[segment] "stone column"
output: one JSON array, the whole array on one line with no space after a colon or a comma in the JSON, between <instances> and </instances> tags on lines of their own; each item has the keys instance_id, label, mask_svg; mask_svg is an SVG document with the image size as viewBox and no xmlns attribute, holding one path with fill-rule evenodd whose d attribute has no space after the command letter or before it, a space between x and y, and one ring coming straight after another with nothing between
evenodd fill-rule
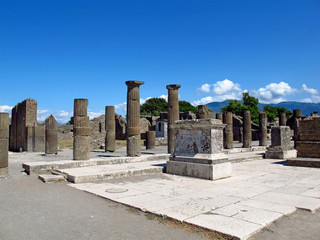
<instances>
[{"instance_id":1,"label":"stone column","mask_svg":"<svg viewBox=\"0 0 320 240\"><path fill-rule=\"evenodd\" d=\"M294 143L294 147L296 147L296 141L298 140L299 132L299 120L300 120L302 116L302 112L301 109L295 109L293 110L294 126L293 128L294 132L294 137L293 135Z\"/></svg>"},{"instance_id":2,"label":"stone column","mask_svg":"<svg viewBox=\"0 0 320 240\"><path fill-rule=\"evenodd\" d=\"M155 148L156 132L154 131L147 131L146 134L146 149L153 149Z\"/></svg>"},{"instance_id":3,"label":"stone column","mask_svg":"<svg viewBox=\"0 0 320 240\"><path fill-rule=\"evenodd\" d=\"M209 114L209 111L207 106L205 105L199 105L197 108L198 112L197 110L197 118L200 119L207 119Z\"/></svg>"},{"instance_id":4,"label":"stone column","mask_svg":"<svg viewBox=\"0 0 320 240\"><path fill-rule=\"evenodd\" d=\"M113 106L106 106L105 109L105 127L106 131L105 146L105 151L114 152L115 150L115 138L116 134L115 119L115 107Z\"/></svg>"},{"instance_id":5,"label":"stone column","mask_svg":"<svg viewBox=\"0 0 320 240\"><path fill-rule=\"evenodd\" d=\"M265 112L259 112L259 146L267 146L267 116Z\"/></svg>"},{"instance_id":6,"label":"stone column","mask_svg":"<svg viewBox=\"0 0 320 240\"><path fill-rule=\"evenodd\" d=\"M286 126L287 116L286 118L286 113L284 112L280 112L279 117L279 126Z\"/></svg>"},{"instance_id":7,"label":"stone column","mask_svg":"<svg viewBox=\"0 0 320 240\"><path fill-rule=\"evenodd\" d=\"M179 104L178 89L182 86L177 84L173 84L171 85L167 85L166 87L168 90L168 120L167 124L168 128L167 132L168 148L168 153L173 153L174 151L174 131L172 127L175 123L175 121L179 120Z\"/></svg>"},{"instance_id":8,"label":"stone column","mask_svg":"<svg viewBox=\"0 0 320 240\"><path fill-rule=\"evenodd\" d=\"M8 159L9 141L9 114L7 113L0 113L0 175L7 175L8 173Z\"/></svg>"},{"instance_id":9,"label":"stone column","mask_svg":"<svg viewBox=\"0 0 320 240\"><path fill-rule=\"evenodd\" d=\"M140 140L141 139L140 132L140 99L139 86L144 84L144 82L140 81L127 81L126 84L128 88L127 95L127 155L132 157L135 156L139 156L141 155L141 151Z\"/></svg>"},{"instance_id":10,"label":"stone column","mask_svg":"<svg viewBox=\"0 0 320 240\"><path fill-rule=\"evenodd\" d=\"M301 109L294 109L293 112L293 117L296 118L302 117L302 113Z\"/></svg>"},{"instance_id":11,"label":"stone column","mask_svg":"<svg viewBox=\"0 0 320 240\"><path fill-rule=\"evenodd\" d=\"M224 140L223 144L225 149L233 149L233 117L231 112L226 112L224 113L223 114L223 123L226 124L226 125L223 131L223 136L224 136L223 140Z\"/></svg>"},{"instance_id":12,"label":"stone column","mask_svg":"<svg viewBox=\"0 0 320 240\"><path fill-rule=\"evenodd\" d=\"M222 121L223 121L223 114L221 113L216 113L216 119L218 119Z\"/></svg>"},{"instance_id":13,"label":"stone column","mask_svg":"<svg viewBox=\"0 0 320 240\"><path fill-rule=\"evenodd\" d=\"M56 120L52 114L51 116L46 119L45 122L45 153L48 154L57 154L58 152L58 124Z\"/></svg>"},{"instance_id":14,"label":"stone column","mask_svg":"<svg viewBox=\"0 0 320 240\"><path fill-rule=\"evenodd\" d=\"M245 110L243 113L243 148L251 148L252 144L252 138L251 121L251 115L249 110Z\"/></svg>"},{"instance_id":15,"label":"stone column","mask_svg":"<svg viewBox=\"0 0 320 240\"><path fill-rule=\"evenodd\" d=\"M74 102L74 125L73 132L74 136L73 155L73 159L76 160L89 160L90 156L90 131L89 118L87 114L88 99L75 99Z\"/></svg>"}]
</instances>

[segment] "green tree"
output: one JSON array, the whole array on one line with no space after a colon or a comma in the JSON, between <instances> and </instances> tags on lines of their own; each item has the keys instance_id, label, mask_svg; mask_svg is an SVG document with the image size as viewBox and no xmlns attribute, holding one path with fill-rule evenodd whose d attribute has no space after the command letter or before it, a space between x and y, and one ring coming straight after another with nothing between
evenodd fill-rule
<instances>
[{"instance_id":1,"label":"green tree","mask_svg":"<svg viewBox=\"0 0 320 240\"><path fill-rule=\"evenodd\" d=\"M226 107L221 108L223 112L231 112L236 115L241 116L243 111L243 107L242 106L241 101L235 100L229 100L229 105L225 106Z\"/></svg>"},{"instance_id":2,"label":"green tree","mask_svg":"<svg viewBox=\"0 0 320 240\"><path fill-rule=\"evenodd\" d=\"M264 106L263 110L267 115L269 121L273 121L277 116L278 118L281 112L285 112L287 116L292 115L292 112L289 110L283 107L275 106L274 106L266 105L268 106Z\"/></svg>"},{"instance_id":3,"label":"green tree","mask_svg":"<svg viewBox=\"0 0 320 240\"><path fill-rule=\"evenodd\" d=\"M149 98L145 103L140 106L140 111L141 115L145 115L158 116L160 115L160 112L164 112L168 110L168 104L166 100L162 98Z\"/></svg>"},{"instance_id":4,"label":"green tree","mask_svg":"<svg viewBox=\"0 0 320 240\"><path fill-rule=\"evenodd\" d=\"M184 101L179 101L179 111L182 112L190 111L196 114L197 112L197 108L192 105L192 104L188 102L183 100Z\"/></svg>"},{"instance_id":5,"label":"green tree","mask_svg":"<svg viewBox=\"0 0 320 240\"><path fill-rule=\"evenodd\" d=\"M74 117L72 116L67 124L69 125L73 125L74 123Z\"/></svg>"}]
</instances>

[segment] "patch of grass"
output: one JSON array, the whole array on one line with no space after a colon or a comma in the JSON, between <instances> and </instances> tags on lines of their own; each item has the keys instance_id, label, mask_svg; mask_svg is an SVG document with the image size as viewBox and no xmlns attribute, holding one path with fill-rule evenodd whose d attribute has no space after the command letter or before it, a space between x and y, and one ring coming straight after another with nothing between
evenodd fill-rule
<instances>
[{"instance_id":1,"label":"patch of grass","mask_svg":"<svg viewBox=\"0 0 320 240\"><path fill-rule=\"evenodd\" d=\"M58 143L59 149L63 149L67 148L69 149L73 149L73 139L68 139L70 140L59 140Z\"/></svg>"},{"instance_id":2,"label":"patch of grass","mask_svg":"<svg viewBox=\"0 0 320 240\"><path fill-rule=\"evenodd\" d=\"M130 208L126 208L127 211L134 214L139 215L140 215L141 211L137 210L139 209L128 207Z\"/></svg>"}]
</instances>

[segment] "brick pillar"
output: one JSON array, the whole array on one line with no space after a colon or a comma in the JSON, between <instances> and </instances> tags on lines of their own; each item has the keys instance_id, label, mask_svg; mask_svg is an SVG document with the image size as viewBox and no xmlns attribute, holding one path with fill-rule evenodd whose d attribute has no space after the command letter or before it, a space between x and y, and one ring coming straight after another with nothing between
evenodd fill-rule
<instances>
[{"instance_id":1,"label":"brick pillar","mask_svg":"<svg viewBox=\"0 0 320 240\"><path fill-rule=\"evenodd\" d=\"M259 146L267 146L267 116L265 112L260 112L259 115Z\"/></svg>"},{"instance_id":2,"label":"brick pillar","mask_svg":"<svg viewBox=\"0 0 320 240\"><path fill-rule=\"evenodd\" d=\"M140 138L141 140L140 131L140 91L139 86L144 84L144 82L140 81L127 81L126 84L128 88L127 93L127 155L132 157L135 156L140 156L141 154L141 149Z\"/></svg>"},{"instance_id":3,"label":"brick pillar","mask_svg":"<svg viewBox=\"0 0 320 240\"><path fill-rule=\"evenodd\" d=\"M243 148L251 148L252 144L252 139L251 122L251 115L249 110L247 110L243 112Z\"/></svg>"},{"instance_id":4,"label":"brick pillar","mask_svg":"<svg viewBox=\"0 0 320 240\"><path fill-rule=\"evenodd\" d=\"M223 123L226 124L225 128L224 128L223 133L224 139L223 137L224 144L223 144L225 149L233 149L233 117L231 112L226 112L224 113L223 114Z\"/></svg>"},{"instance_id":5,"label":"brick pillar","mask_svg":"<svg viewBox=\"0 0 320 240\"><path fill-rule=\"evenodd\" d=\"M9 141L9 114L7 113L0 113L0 175L7 175L8 173L8 159Z\"/></svg>"},{"instance_id":6,"label":"brick pillar","mask_svg":"<svg viewBox=\"0 0 320 240\"><path fill-rule=\"evenodd\" d=\"M73 155L73 159L76 160L89 160L90 156L90 131L89 118L87 114L88 99L75 99L74 102L74 130L73 132L74 136Z\"/></svg>"},{"instance_id":7,"label":"brick pillar","mask_svg":"<svg viewBox=\"0 0 320 240\"><path fill-rule=\"evenodd\" d=\"M115 126L115 110L114 106L106 106L105 109L105 127L106 131L105 146L105 151L114 152L115 150L115 137L116 133Z\"/></svg>"},{"instance_id":8,"label":"brick pillar","mask_svg":"<svg viewBox=\"0 0 320 240\"><path fill-rule=\"evenodd\" d=\"M48 154L57 154L58 152L58 124L56 120L52 114L51 116L46 119L45 122L45 153Z\"/></svg>"},{"instance_id":9,"label":"brick pillar","mask_svg":"<svg viewBox=\"0 0 320 240\"><path fill-rule=\"evenodd\" d=\"M179 120L179 104L178 89L182 86L177 84L172 84L174 85L167 85L166 87L168 90L168 123L167 121L168 127L167 133L168 145L168 153L173 153L174 151L174 129L173 131L172 126L175 122L175 121Z\"/></svg>"}]
</instances>

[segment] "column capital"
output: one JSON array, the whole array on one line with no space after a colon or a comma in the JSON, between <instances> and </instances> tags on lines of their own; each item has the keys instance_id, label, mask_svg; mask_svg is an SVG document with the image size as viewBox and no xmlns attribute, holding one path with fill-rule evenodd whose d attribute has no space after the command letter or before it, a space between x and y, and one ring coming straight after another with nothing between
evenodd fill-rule
<instances>
[{"instance_id":1,"label":"column capital","mask_svg":"<svg viewBox=\"0 0 320 240\"><path fill-rule=\"evenodd\" d=\"M129 86L139 87L139 86L144 84L144 82L143 81L129 80L130 81L126 81L125 83L128 87Z\"/></svg>"},{"instance_id":2,"label":"column capital","mask_svg":"<svg viewBox=\"0 0 320 240\"><path fill-rule=\"evenodd\" d=\"M178 84L170 84L172 85L168 85L165 87L169 90L177 90L182 86Z\"/></svg>"}]
</instances>

